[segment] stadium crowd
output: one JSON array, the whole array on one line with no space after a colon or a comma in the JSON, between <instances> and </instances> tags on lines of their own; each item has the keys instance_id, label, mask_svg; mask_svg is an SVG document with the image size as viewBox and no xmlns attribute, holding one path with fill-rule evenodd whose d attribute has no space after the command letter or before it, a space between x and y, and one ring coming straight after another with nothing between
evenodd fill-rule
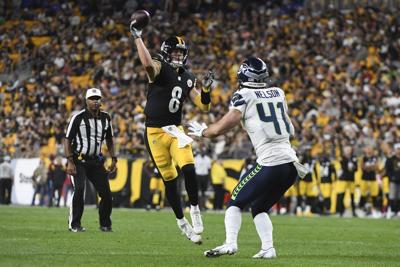
<instances>
[{"instance_id":1,"label":"stadium crowd","mask_svg":"<svg viewBox=\"0 0 400 267\"><path fill-rule=\"evenodd\" d=\"M68 114L83 107L82 91L91 86L100 87L108 100L105 109L112 113L118 154L122 157L146 157L143 138L144 122L143 110L146 91L147 76L140 64L128 30L130 14L136 9L147 9L152 15L152 22L144 31L145 40L152 53L157 54L163 40L172 35L183 36L189 45L188 66L199 76L209 69L215 70L217 80L212 91L212 115L199 114L190 104L185 105L184 122L201 117L204 122L213 122L227 111L232 93L236 90L236 74L242 59L250 54L271 60L277 80L286 93L290 112L297 134L291 142L303 159L308 152L315 163L325 157L339 172L332 182L340 176L340 159L346 146L352 147L354 155L361 159L371 151L377 159L375 178L383 194L388 193L383 181L386 159L392 156L395 144L400 143L400 20L394 11L360 6L354 9L342 11L331 9L320 12L311 12L301 7L301 1L178 1L143 1L102 1L102 6L93 1L34 1L25 0L13 7L4 6L0 27L0 117L0 152L15 157L62 155L61 143ZM207 147L212 158L251 158L253 153L249 139L244 132L238 130L210 142L198 143L196 148ZM317 179L321 180L321 174L316 174Z\"/></svg>"}]
</instances>

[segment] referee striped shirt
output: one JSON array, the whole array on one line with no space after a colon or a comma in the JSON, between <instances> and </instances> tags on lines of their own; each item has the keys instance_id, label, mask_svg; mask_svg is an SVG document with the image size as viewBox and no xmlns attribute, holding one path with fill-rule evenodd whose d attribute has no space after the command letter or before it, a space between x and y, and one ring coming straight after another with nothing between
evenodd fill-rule
<instances>
[{"instance_id":1,"label":"referee striped shirt","mask_svg":"<svg viewBox=\"0 0 400 267\"><path fill-rule=\"evenodd\" d=\"M111 139L113 136L113 130L110 115L104 111L100 111L98 117L94 118L88 110L84 109L73 115L70 120L67 127L66 132L65 138L70 139L72 148L74 154L81 154L87 156L93 156L101 154L101 147L104 139Z\"/></svg>"}]
</instances>

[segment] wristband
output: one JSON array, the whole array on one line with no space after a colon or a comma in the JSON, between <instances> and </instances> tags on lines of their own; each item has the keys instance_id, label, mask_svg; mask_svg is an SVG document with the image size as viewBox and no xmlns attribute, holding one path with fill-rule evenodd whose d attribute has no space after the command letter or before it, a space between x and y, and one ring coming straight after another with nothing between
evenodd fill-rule
<instances>
[{"instance_id":1,"label":"wristband","mask_svg":"<svg viewBox=\"0 0 400 267\"><path fill-rule=\"evenodd\" d=\"M206 105L210 104L211 100L210 90L206 91L204 89L206 88L202 88L201 93L201 103L205 105Z\"/></svg>"}]
</instances>

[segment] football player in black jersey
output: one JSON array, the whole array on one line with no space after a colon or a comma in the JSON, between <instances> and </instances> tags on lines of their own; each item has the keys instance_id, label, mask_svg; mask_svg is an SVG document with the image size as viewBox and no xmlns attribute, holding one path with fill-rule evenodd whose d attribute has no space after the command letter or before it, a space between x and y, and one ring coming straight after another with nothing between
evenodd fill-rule
<instances>
[{"instance_id":1,"label":"football player in black jersey","mask_svg":"<svg viewBox=\"0 0 400 267\"><path fill-rule=\"evenodd\" d=\"M378 158L375 154L373 146L369 145L370 146L365 147L364 152L365 152L362 160L362 174L360 187L361 191L361 195L359 203L359 208L365 211L369 215L373 217L377 218L381 217L381 213L378 206L379 186L377 179L378 163ZM366 205L368 201L368 196L370 196L372 201L372 207L371 214L369 214L369 210L366 210Z\"/></svg>"},{"instance_id":2,"label":"football player in black jersey","mask_svg":"<svg viewBox=\"0 0 400 267\"><path fill-rule=\"evenodd\" d=\"M210 90L213 79L213 72L208 72L205 76L201 86L197 82L195 75L187 69L185 64L188 56L188 49L183 38L176 36L170 37L162 43L160 54L152 58L141 38L141 32L133 27L131 22L130 29L142 64L145 68L149 79L149 85L147 93L147 102L145 108L146 123L145 140L148 151L164 181L166 189L166 196L176 216L178 226L187 237L194 243L200 243L203 230L203 225L198 204L198 189L194 164L194 159L189 137L185 135L181 122L183 102L189 97L195 105L205 112L210 110ZM177 188L177 179L178 175L175 164L181 169L185 180L185 185L191 205L190 214L193 228L184 216L181 205L181 201ZM183 141L189 138L188 142Z\"/></svg>"},{"instance_id":3,"label":"football player in black jersey","mask_svg":"<svg viewBox=\"0 0 400 267\"><path fill-rule=\"evenodd\" d=\"M353 217L357 217L355 210L355 203L354 199L355 189L355 174L358 169L358 162L357 157L354 155L352 146L345 146L343 149L343 155L340 161L341 175L340 175L336 186L337 196L337 206L336 210L342 217L345 211L344 202L343 204L345 194L348 189L350 196L351 202L351 206Z\"/></svg>"}]
</instances>

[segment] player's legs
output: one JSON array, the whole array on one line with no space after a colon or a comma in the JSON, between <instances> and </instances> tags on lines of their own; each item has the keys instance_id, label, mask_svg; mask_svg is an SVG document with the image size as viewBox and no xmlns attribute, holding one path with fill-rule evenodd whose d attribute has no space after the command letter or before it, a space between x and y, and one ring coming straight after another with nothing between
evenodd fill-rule
<instances>
[{"instance_id":1,"label":"player's legs","mask_svg":"<svg viewBox=\"0 0 400 267\"><path fill-rule=\"evenodd\" d=\"M330 214L331 204L332 185L331 183L321 183L320 188L321 188L321 192L323 199L323 203L324 209L323 214L328 215Z\"/></svg>"},{"instance_id":2,"label":"player's legs","mask_svg":"<svg viewBox=\"0 0 400 267\"><path fill-rule=\"evenodd\" d=\"M310 213L315 213L317 209L316 207L317 205L317 197L319 193L317 183L314 181L307 183L306 196L306 211L310 211Z\"/></svg>"},{"instance_id":3,"label":"player's legs","mask_svg":"<svg viewBox=\"0 0 400 267\"><path fill-rule=\"evenodd\" d=\"M337 198L336 211L341 216L343 216L344 212L344 198L346 187L347 182L345 181L339 180L336 185L337 194Z\"/></svg>"},{"instance_id":4,"label":"player's legs","mask_svg":"<svg viewBox=\"0 0 400 267\"><path fill-rule=\"evenodd\" d=\"M191 145L188 145L182 148L178 148L178 143L177 139L173 139L171 143L170 150L170 154L173 159L181 169L184 176L185 181L185 185L191 205L196 206L198 205L198 187L195 170L194 163L194 159Z\"/></svg>"},{"instance_id":5,"label":"player's legs","mask_svg":"<svg viewBox=\"0 0 400 267\"><path fill-rule=\"evenodd\" d=\"M5 204L6 186L6 184L5 179L0 179L0 204Z\"/></svg>"},{"instance_id":6,"label":"player's legs","mask_svg":"<svg viewBox=\"0 0 400 267\"><path fill-rule=\"evenodd\" d=\"M205 251L204 254L207 257L216 257L224 255L232 255L236 253L238 248L237 243L237 238L241 225L242 220L241 217L241 209L236 206L231 206L226 209L225 215L225 221L226 239L223 245L215 247L215 248Z\"/></svg>"},{"instance_id":7,"label":"player's legs","mask_svg":"<svg viewBox=\"0 0 400 267\"><path fill-rule=\"evenodd\" d=\"M348 186L350 194L351 205L352 213L353 217L357 217L356 213L355 198L354 196L355 192L355 182L353 181L349 181L348 184Z\"/></svg>"},{"instance_id":8,"label":"player's legs","mask_svg":"<svg viewBox=\"0 0 400 267\"><path fill-rule=\"evenodd\" d=\"M264 172L263 183L264 193L254 200L251 204L252 213L257 232L260 238L262 244L261 249L253 258L257 259L262 258L276 258L276 253L273 244L273 228L272 223L267 213L271 207L275 204L284 193L295 181L298 173L292 163L266 168L274 168L274 170Z\"/></svg>"},{"instance_id":9,"label":"player's legs","mask_svg":"<svg viewBox=\"0 0 400 267\"><path fill-rule=\"evenodd\" d=\"M370 191L371 197L373 201L372 202L374 208L377 209L379 208L378 199L377 199L379 195L379 186L378 181L375 180L370 182Z\"/></svg>"},{"instance_id":10,"label":"player's legs","mask_svg":"<svg viewBox=\"0 0 400 267\"><path fill-rule=\"evenodd\" d=\"M155 128L147 127L145 131L145 143L148 151L152 159L163 179L165 187L165 194L171 207L173 210L177 220L177 224L179 228L186 236L190 240L195 243L201 243L201 236L197 235L192 228L192 227L184 217L181 204L180 194L178 193L177 178L178 174L172 159L170 149L174 139L160 128Z\"/></svg>"},{"instance_id":11,"label":"player's legs","mask_svg":"<svg viewBox=\"0 0 400 267\"><path fill-rule=\"evenodd\" d=\"M364 180L361 180L360 184L361 198L360 196L359 207L360 209L365 210L366 200L367 202L367 197L369 190L369 186L368 181Z\"/></svg>"},{"instance_id":12,"label":"player's legs","mask_svg":"<svg viewBox=\"0 0 400 267\"><path fill-rule=\"evenodd\" d=\"M189 199L191 205L190 210L190 214L194 230L196 234L201 234L204 229L199 207L198 202L198 186L194 163L194 159L191 145L188 145L182 148L178 148L178 143L177 139L173 139L170 148L170 153L173 159L178 165L181 169L184 176L185 186Z\"/></svg>"},{"instance_id":13,"label":"player's legs","mask_svg":"<svg viewBox=\"0 0 400 267\"><path fill-rule=\"evenodd\" d=\"M174 165L173 166L172 158L169 151L169 148L172 138L159 128L153 128L147 127L145 131L144 137L146 146L150 156L153 162L157 168L164 181L166 196L170 205L174 212L177 219L183 219L183 213L180 198L177 187L177 183L176 179L178 174Z\"/></svg>"},{"instance_id":14,"label":"player's legs","mask_svg":"<svg viewBox=\"0 0 400 267\"><path fill-rule=\"evenodd\" d=\"M292 162L276 166L268 167L257 165L250 170L240 181L233 191L228 207L225 214L225 220L226 238L225 245L216 248L205 252L205 256L216 256L235 253L237 249L237 239L241 224L241 209L252 202L252 214L255 219L256 227L263 244L266 246L272 242L272 223L268 224L268 216L266 212L280 199L287 190L296 180L297 172ZM259 254L256 258L269 258L277 255L271 252Z\"/></svg>"},{"instance_id":15,"label":"player's legs","mask_svg":"<svg viewBox=\"0 0 400 267\"><path fill-rule=\"evenodd\" d=\"M236 253L237 249L237 239L238 235L241 225L241 211L245 206L246 202L251 196L248 192L253 191L257 191L256 184L255 186L256 175L260 173L263 167L257 164L251 169L244 174L241 178L238 184L233 191L231 197L228 207L225 213L225 221L226 238L224 244L213 249L205 251L204 255L208 257L214 257L224 255L231 255Z\"/></svg>"}]
</instances>

